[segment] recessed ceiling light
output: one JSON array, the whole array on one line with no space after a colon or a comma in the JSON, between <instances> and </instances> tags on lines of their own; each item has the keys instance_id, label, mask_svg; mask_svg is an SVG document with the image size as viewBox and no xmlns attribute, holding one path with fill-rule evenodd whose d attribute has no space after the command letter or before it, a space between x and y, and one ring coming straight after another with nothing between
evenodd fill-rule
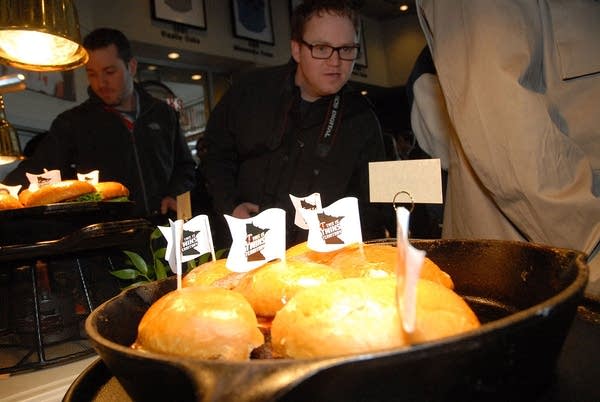
<instances>
[{"instance_id":1,"label":"recessed ceiling light","mask_svg":"<svg viewBox=\"0 0 600 402\"><path fill-rule=\"evenodd\" d=\"M400 10L404 12L408 10L409 7L407 6L409 5L403 4L400 6Z\"/></svg>"},{"instance_id":2,"label":"recessed ceiling light","mask_svg":"<svg viewBox=\"0 0 600 402\"><path fill-rule=\"evenodd\" d=\"M180 54L176 52L172 52L167 55L169 59L178 59L180 56Z\"/></svg>"},{"instance_id":3,"label":"recessed ceiling light","mask_svg":"<svg viewBox=\"0 0 600 402\"><path fill-rule=\"evenodd\" d=\"M202 79L202 75L200 74L193 74L191 77L192 80L200 80Z\"/></svg>"},{"instance_id":4,"label":"recessed ceiling light","mask_svg":"<svg viewBox=\"0 0 600 402\"><path fill-rule=\"evenodd\" d=\"M361 95L365 96L369 93L368 92L367 90L363 90L359 93L361 93Z\"/></svg>"},{"instance_id":5,"label":"recessed ceiling light","mask_svg":"<svg viewBox=\"0 0 600 402\"><path fill-rule=\"evenodd\" d=\"M147 68L147 70L153 71L157 70L157 66L153 65L148 65Z\"/></svg>"}]
</instances>

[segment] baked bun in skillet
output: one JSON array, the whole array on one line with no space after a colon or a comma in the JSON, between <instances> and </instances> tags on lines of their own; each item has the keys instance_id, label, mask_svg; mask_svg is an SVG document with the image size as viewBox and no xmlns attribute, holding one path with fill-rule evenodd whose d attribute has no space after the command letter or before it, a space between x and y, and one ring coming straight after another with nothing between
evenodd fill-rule
<instances>
[{"instance_id":1,"label":"baked bun in skillet","mask_svg":"<svg viewBox=\"0 0 600 402\"><path fill-rule=\"evenodd\" d=\"M197 286L209 286L229 289L233 289L240 281L242 277L246 275L246 273L239 273L231 271L226 267L226 259L224 258L204 263L194 268L182 278L182 287Z\"/></svg>"},{"instance_id":2,"label":"baked bun in skillet","mask_svg":"<svg viewBox=\"0 0 600 402\"><path fill-rule=\"evenodd\" d=\"M250 305L240 293L225 289L196 286L173 291L166 294L150 306L139 323L137 339L133 348L175 356L190 357L201 359L241 361L249 359L251 351L264 343L264 337L257 327L257 319Z\"/></svg>"},{"instance_id":3,"label":"baked bun in skillet","mask_svg":"<svg viewBox=\"0 0 600 402\"><path fill-rule=\"evenodd\" d=\"M246 274L234 290L241 293L250 303L258 317L273 317L299 290L318 286L324 283L344 278L340 272L326 265L308 261L290 259L285 261L276 260Z\"/></svg>"},{"instance_id":4,"label":"baked bun in skillet","mask_svg":"<svg viewBox=\"0 0 600 402\"><path fill-rule=\"evenodd\" d=\"M396 277L385 278L350 278L327 283L320 286L300 291L276 314L271 327L271 341L274 356L294 358L309 358L373 352L437 339L465 332L480 327L478 319L463 299L453 291L437 283L426 280L419 280L417 288L416 330L410 336L403 330L396 300Z\"/></svg>"},{"instance_id":5,"label":"baked bun in skillet","mask_svg":"<svg viewBox=\"0 0 600 402\"><path fill-rule=\"evenodd\" d=\"M350 245L340 250L331 260L329 264L334 268L341 270L345 277L383 277L396 274L397 248L391 245L385 244L368 243L361 246L357 245ZM454 288L453 282L450 276L436 265L433 261L426 257L420 272L420 278L427 279L436 282L450 289Z\"/></svg>"}]
</instances>

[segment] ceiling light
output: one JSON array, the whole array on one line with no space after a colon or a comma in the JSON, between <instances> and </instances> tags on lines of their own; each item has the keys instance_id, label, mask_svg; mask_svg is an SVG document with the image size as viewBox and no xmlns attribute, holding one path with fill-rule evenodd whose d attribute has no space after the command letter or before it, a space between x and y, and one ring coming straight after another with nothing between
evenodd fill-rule
<instances>
[{"instance_id":1,"label":"ceiling light","mask_svg":"<svg viewBox=\"0 0 600 402\"><path fill-rule=\"evenodd\" d=\"M0 62L11 66L28 70L41 71L52 71L67 70L82 66L88 61L88 55L85 49L80 44L80 32L77 11L71 0L22 0L14 1L2 0L0 4Z\"/></svg>"},{"instance_id":2,"label":"ceiling light","mask_svg":"<svg viewBox=\"0 0 600 402\"><path fill-rule=\"evenodd\" d=\"M402 4L399 9L404 12L406 12L408 9L409 8L408 5L404 4Z\"/></svg>"},{"instance_id":3,"label":"ceiling light","mask_svg":"<svg viewBox=\"0 0 600 402\"><path fill-rule=\"evenodd\" d=\"M172 52L167 55L168 58L174 60L179 58L180 56L180 54L176 52Z\"/></svg>"},{"instance_id":4,"label":"ceiling light","mask_svg":"<svg viewBox=\"0 0 600 402\"><path fill-rule=\"evenodd\" d=\"M197 80L201 80L202 79L202 75L200 74L193 74L191 77L191 79L197 81Z\"/></svg>"},{"instance_id":5,"label":"ceiling light","mask_svg":"<svg viewBox=\"0 0 600 402\"><path fill-rule=\"evenodd\" d=\"M367 90L363 90L359 93L361 93L361 95L365 96L369 93L368 92Z\"/></svg>"},{"instance_id":6,"label":"ceiling light","mask_svg":"<svg viewBox=\"0 0 600 402\"><path fill-rule=\"evenodd\" d=\"M153 65L148 65L147 68L147 70L152 71L153 71L157 70L157 66Z\"/></svg>"}]
</instances>

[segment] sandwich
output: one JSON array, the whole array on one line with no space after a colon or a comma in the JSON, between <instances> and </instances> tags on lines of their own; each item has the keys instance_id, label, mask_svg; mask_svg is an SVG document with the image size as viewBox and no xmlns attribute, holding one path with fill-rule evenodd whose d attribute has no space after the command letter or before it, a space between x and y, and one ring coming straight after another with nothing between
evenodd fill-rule
<instances>
[{"instance_id":1,"label":"sandwich","mask_svg":"<svg viewBox=\"0 0 600 402\"><path fill-rule=\"evenodd\" d=\"M96 191L95 187L88 182L76 180L66 180L46 185L35 191L31 191L28 189L23 190L19 195L19 201L26 207L31 207L70 201L87 200L86 198L93 196Z\"/></svg>"},{"instance_id":2,"label":"sandwich","mask_svg":"<svg viewBox=\"0 0 600 402\"><path fill-rule=\"evenodd\" d=\"M129 191L127 187L120 183L115 181L109 181L105 182L100 182L94 185L95 189L99 196L99 200L104 201L128 201Z\"/></svg>"},{"instance_id":3,"label":"sandwich","mask_svg":"<svg viewBox=\"0 0 600 402\"><path fill-rule=\"evenodd\" d=\"M19 195L19 201L26 207L30 207L65 202L108 201L124 201L128 200L129 192L125 186L117 182L101 182L94 185L86 181L74 180L64 180L59 182L48 184L35 191L31 191L28 189L23 190Z\"/></svg>"}]
</instances>

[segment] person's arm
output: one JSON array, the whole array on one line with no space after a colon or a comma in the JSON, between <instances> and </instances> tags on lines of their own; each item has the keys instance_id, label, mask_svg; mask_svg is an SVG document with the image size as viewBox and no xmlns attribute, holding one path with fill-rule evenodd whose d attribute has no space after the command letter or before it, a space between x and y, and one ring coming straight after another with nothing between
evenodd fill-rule
<instances>
[{"instance_id":1,"label":"person's arm","mask_svg":"<svg viewBox=\"0 0 600 402\"><path fill-rule=\"evenodd\" d=\"M72 123L69 118L63 115L59 115L52 123L49 132L44 137L36 146L32 156L27 158L17 165L17 167L7 174L3 181L4 184L11 185L22 185L25 189L30 184L25 173L39 174L43 173L45 169L51 170L56 169L60 170L63 178L69 178L75 174L71 166L72 160L72 146L74 142L69 140L73 130Z\"/></svg>"},{"instance_id":2,"label":"person's arm","mask_svg":"<svg viewBox=\"0 0 600 402\"><path fill-rule=\"evenodd\" d=\"M500 1L456 1L417 0L421 23L433 56L451 120L456 130L458 143L478 180L485 187L504 216L529 240L591 252L600 239L600 202L593 192L593 176L589 154L569 134L569 124L553 104L556 100L547 95L549 86L567 84L549 75L549 66L544 64L544 54L550 51L544 36L547 20L543 24L538 2L526 0ZM591 85L598 88L600 76L589 76L586 91L570 91L574 102L578 95L582 114L598 114L597 110L586 109L598 104L598 92L589 91ZM600 119L595 123L595 143L599 137ZM583 83L572 81L574 87Z\"/></svg>"}]
</instances>

